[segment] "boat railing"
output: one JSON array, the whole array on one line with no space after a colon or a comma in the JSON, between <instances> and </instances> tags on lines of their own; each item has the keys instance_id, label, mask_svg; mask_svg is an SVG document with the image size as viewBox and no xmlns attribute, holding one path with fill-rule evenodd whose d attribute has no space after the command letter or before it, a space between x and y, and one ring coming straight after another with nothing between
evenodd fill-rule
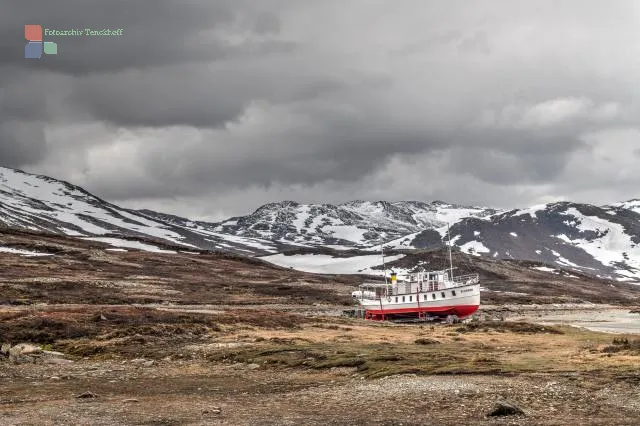
<instances>
[{"instance_id":1,"label":"boat railing","mask_svg":"<svg viewBox=\"0 0 640 426\"><path fill-rule=\"evenodd\" d=\"M429 285L451 287L457 287L455 286L474 284L479 282L479 274L468 274L464 275L456 276L452 279L448 279L448 277L445 277L445 281L437 280L431 280L427 279L424 275L418 274L410 276L409 282L414 283L421 283L424 285Z\"/></svg>"},{"instance_id":2,"label":"boat railing","mask_svg":"<svg viewBox=\"0 0 640 426\"><path fill-rule=\"evenodd\" d=\"M475 284L479 282L479 274L475 273L476 274L469 274L452 277L454 278L449 282L453 282L456 286L460 285L464 285Z\"/></svg>"},{"instance_id":3,"label":"boat railing","mask_svg":"<svg viewBox=\"0 0 640 426\"><path fill-rule=\"evenodd\" d=\"M453 280L439 281L430 280L418 281L400 282L396 284L384 283L364 283L359 286L360 290L358 298L366 298L376 300L394 295L408 294L412 294L416 292L429 292L455 288L479 283L479 273L456 276Z\"/></svg>"}]
</instances>

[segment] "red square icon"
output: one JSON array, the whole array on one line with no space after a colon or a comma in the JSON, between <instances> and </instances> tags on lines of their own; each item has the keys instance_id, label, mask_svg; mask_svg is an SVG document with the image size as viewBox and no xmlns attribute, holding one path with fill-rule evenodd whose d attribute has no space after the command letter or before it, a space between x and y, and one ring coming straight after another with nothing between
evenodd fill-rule
<instances>
[{"instance_id":1,"label":"red square icon","mask_svg":"<svg viewBox=\"0 0 640 426\"><path fill-rule=\"evenodd\" d=\"M39 25L25 25L25 36L26 40L31 41L41 41L43 40L42 35L42 27Z\"/></svg>"}]
</instances>

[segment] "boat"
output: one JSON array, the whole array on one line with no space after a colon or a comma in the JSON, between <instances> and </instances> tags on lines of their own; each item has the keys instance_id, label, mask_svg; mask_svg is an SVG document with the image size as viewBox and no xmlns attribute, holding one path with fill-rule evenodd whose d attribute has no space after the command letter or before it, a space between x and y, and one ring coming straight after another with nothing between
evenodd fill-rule
<instances>
[{"instance_id":1,"label":"boat","mask_svg":"<svg viewBox=\"0 0 640 426\"><path fill-rule=\"evenodd\" d=\"M452 322L468 317L478 310L480 303L480 286L478 274L470 274L454 276L454 269L451 254L451 242L449 236L449 252L450 268L441 270L429 271L422 271L408 275L408 279L400 281L393 271L390 276L387 280L387 271L384 262L384 250L381 244L385 282L366 282L358 286L359 290L352 292L352 297L359 303L365 319L374 320L391 320L411 318L424 319L433 319L440 318Z\"/></svg>"}]
</instances>

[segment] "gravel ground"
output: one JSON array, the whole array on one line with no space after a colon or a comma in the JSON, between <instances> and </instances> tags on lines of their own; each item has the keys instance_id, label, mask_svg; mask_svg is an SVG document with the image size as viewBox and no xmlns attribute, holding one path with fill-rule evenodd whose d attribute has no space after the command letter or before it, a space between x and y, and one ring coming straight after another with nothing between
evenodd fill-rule
<instances>
[{"instance_id":1,"label":"gravel ground","mask_svg":"<svg viewBox=\"0 0 640 426\"><path fill-rule=\"evenodd\" d=\"M430 424L514 424L521 425L556 424L631 425L640 422L640 395L637 383L625 381L603 383L592 377L577 375L521 375L510 377L479 375L451 376L395 376L374 380L363 379L351 368L339 368L323 373L253 369L246 364L215 365L186 361L163 361L151 363L143 359L124 362L78 362L66 365L26 365L0 364L0 423L4 425L83 424L101 425L144 424L312 425L345 424L405 425ZM485 416L498 401L508 401L524 410L525 416L491 417ZM88 390L98 397L82 399L76 397Z\"/></svg>"}]
</instances>

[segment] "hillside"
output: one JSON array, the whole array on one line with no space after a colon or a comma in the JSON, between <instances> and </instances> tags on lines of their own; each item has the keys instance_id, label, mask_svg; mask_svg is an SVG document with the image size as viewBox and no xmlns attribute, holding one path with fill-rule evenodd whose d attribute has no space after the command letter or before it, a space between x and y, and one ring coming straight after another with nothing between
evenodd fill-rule
<instances>
[{"instance_id":1,"label":"hillside","mask_svg":"<svg viewBox=\"0 0 640 426\"><path fill-rule=\"evenodd\" d=\"M214 224L147 210L133 210L120 207L99 198L72 184L7 168L0 168L0 224L10 229L42 231L110 244L115 247L159 251L166 244L174 247L173 251L188 250L215 250L260 257L280 265L313 272L362 273L380 264L375 255L382 242L391 250L441 249L446 243L448 225L454 247L466 253L493 259L524 260L547 264L549 268L562 268L604 279L640 283L640 199L600 206L563 202L506 211L483 207L464 206L435 201L429 203L414 201L353 201L341 204L305 204L289 201L264 205L249 215L234 217ZM293 258L285 255L299 248L307 249L306 256ZM345 251L345 255L321 254L326 249ZM348 252L354 255L345 261Z\"/></svg>"},{"instance_id":2,"label":"hillside","mask_svg":"<svg viewBox=\"0 0 640 426\"><path fill-rule=\"evenodd\" d=\"M68 303L117 304L143 303L167 303L185 305L222 304L233 305L289 305L293 304L352 305L351 292L369 275L380 275L380 270L375 265L362 273L332 274L316 274L277 266L262 260L233 254L174 250L175 246L163 246L161 253L137 249L117 249L105 243L30 231L0 231L0 304ZM598 279L561 268L553 270L534 262L490 259L454 252L455 274L478 272L481 278L483 303L563 303L602 302L630 305L640 304L640 294L633 285ZM447 252L443 250L419 250L401 255L390 253L388 267L401 272L421 267L438 269L448 266ZM355 254L325 249L344 259L352 259ZM290 256L305 256L299 253Z\"/></svg>"},{"instance_id":3,"label":"hillside","mask_svg":"<svg viewBox=\"0 0 640 426\"><path fill-rule=\"evenodd\" d=\"M47 177L30 174L17 170L0 167L0 225L10 228L42 231L92 240L106 242L118 247L131 247L131 243L121 237L150 239L188 249L198 249L213 250L220 249L249 254L262 254L276 252L282 246L268 242L233 236L227 236L196 226L187 227L152 218L134 210L125 209L103 200L72 184ZM145 249L154 250L154 244L145 245Z\"/></svg>"},{"instance_id":4,"label":"hillside","mask_svg":"<svg viewBox=\"0 0 640 426\"><path fill-rule=\"evenodd\" d=\"M501 259L516 259L543 262L554 266L572 269L604 278L612 278L621 281L640 282L640 200L600 207L591 205L562 202L496 214L486 218L466 218L451 226L451 234L454 245L467 253ZM391 243L392 247L417 248L432 248L442 245L441 239L429 229L416 234L404 237Z\"/></svg>"}]
</instances>

